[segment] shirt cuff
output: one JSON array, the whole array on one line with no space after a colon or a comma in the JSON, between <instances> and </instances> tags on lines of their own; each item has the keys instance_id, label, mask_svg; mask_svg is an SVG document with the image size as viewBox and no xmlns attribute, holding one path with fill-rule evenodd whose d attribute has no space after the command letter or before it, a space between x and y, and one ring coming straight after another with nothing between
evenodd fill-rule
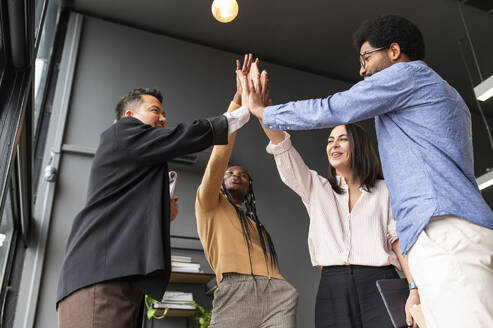
<instances>
[{"instance_id":1,"label":"shirt cuff","mask_svg":"<svg viewBox=\"0 0 493 328\"><path fill-rule=\"evenodd\" d=\"M235 132L248 122L248 121L250 117L250 113L247 107L242 106L240 108L230 112L223 114L227 119L228 123L228 135L230 135Z\"/></svg>"},{"instance_id":2,"label":"shirt cuff","mask_svg":"<svg viewBox=\"0 0 493 328\"><path fill-rule=\"evenodd\" d=\"M388 235L387 237L389 245L389 246L392 250L392 247L393 243L397 241L399 239L397 235Z\"/></svg>"},{"instance_id":3,"label":"shirt cuff","mask_svg":"<svg viewBox=\"0 0 493 328\"><path fill-rule=\"evenodd\" d=\"M388 229L387 234L387 239L389 243L390 248L391 247L393 243L397 240L398 240L398 237L395 230L395 220Z\"/></svg>"},{"instance_id":4,"label":"shirt cuff","mask_svg":"<svg viewBox=\"0 0 493 328\"><path fill-rule=\"evenodd\" d=\"M267 153L274 155L280 154L289 150L292 146L292 144L290 138L290 134L284 131L284 136L285 136L284 140L277 144L273 144L270 141L266 148Z\"/></svg>"},{"instance_id":5,"label":"shirt cuff","mask_svg":"<svg viewBox=\"0 0 493 328\"><path fill-rule=\"evenodd\" d=\"M277 108L277 106L269 106L265 108L265 109L262 116L262 121L265 127L269 129L274 129L278 130L277 126L276 128L275 112Z\"/></svg>"}]
</instances>

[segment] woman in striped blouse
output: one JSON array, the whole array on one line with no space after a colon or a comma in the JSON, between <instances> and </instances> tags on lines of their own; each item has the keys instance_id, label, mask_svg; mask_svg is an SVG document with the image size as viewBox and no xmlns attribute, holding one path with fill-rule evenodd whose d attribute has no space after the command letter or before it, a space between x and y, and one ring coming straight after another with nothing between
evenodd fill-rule
<instances>
[{"instance_id":1,"label":"woman in striped blouse","mask_svg":"<svg viewBox=\"0 0 493 328\"><path fill-rule=\"evenodd\" d=\"M316 312L315 317L316 327L333 327L342 328L349 327L374 328L393 327L376 287L376 281L381 279L398 278L395 268L403 270L409 282L413 283L406 261L402 256L395 230L395 222L392 217L389 196L383 177L379 160L369 138L362 128L356 125L350 124L333 127L328 139L326 151L329 163L328 180L309 168L291 143L290 134L280 131L263 129L271 141L266 150L273 155L282 181L300 196L307 209L310 219L308 242L312 264L322 269L321 278L316 300ZM408 326L416 326L407 310L414 304L420 304L417 289L411 289L406 306L406 319Z\"/></svg>"}]
</instances>

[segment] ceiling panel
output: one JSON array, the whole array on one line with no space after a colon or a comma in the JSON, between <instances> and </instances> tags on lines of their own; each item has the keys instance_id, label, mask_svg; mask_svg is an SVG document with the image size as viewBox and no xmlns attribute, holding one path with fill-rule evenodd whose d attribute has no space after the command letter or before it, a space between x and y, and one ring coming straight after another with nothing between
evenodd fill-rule
<instances>
[{"instance_id":1,"label":"ceiling panel","mask_svg":"<svg viewBox=\"0 0 493 328\"><path fill-rule=\"evenodd\" d=\"M71 0L63 3L76 11L120 23L240 54L249 51L271 62L350 82L357 82L359 66L357 52L352 46L352 34L363 20L385 14L399 14L415 22L422 30L427 47L427 63L460 91L473 111L477 111L471 86L458 45L458 40L465 42L465 35L456 0L421 0L405 1L375 0L371 2L359 0L324 0L282 1L238 0L240 10L237 19L227 24L219 23L211 16L211 0ZM462 6L483 77L488 77L493 74L493 16L484 11L468 6ZM469 46L465 48L465 59L475 83L480 82ZM482 105L488 116L493 117L493 100Z\"/></svg>"}]
</instances>

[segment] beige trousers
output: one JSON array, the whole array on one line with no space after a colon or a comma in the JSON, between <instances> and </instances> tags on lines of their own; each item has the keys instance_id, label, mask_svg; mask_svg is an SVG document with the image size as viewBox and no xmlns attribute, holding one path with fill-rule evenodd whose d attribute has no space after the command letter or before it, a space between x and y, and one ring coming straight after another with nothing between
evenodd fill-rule
<instances>
[{"instance_id":1,"label":"beige trousers","mask_svg":"<svg viewBox=\"0 0 493 328\"><path fill-rule=\"evenodd\" d=\"M437 216L431 221L420 234L418 239L409 252L408 257L409 266L418 288L427 328L467 328L493 328L493 230L475 224L454 216Z\"/></svg>"},{"instance_id":2,"label":"beige trousers","mask_svg":"<svg viewBox=\"0 0 493 328\"><path fill-rule=\"evenodd\" d=\"M143 298L143 293L126 280L112 280L80 289L61 301L58 306L58 328L133 328L140 327L142 316L141 309Z\"/></svg>"}]
</instances>

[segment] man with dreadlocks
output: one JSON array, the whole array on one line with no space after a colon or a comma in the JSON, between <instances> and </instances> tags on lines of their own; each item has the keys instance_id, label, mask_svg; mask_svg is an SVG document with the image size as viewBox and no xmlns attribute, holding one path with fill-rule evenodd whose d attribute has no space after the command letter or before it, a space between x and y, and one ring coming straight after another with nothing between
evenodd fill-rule
<instances>
[{"instance_id":1,"label":"man with dreadlocks","mask_svg":"<svg viewBox=\"0 0 493 328\"><path fill-rule=\"evenodd\" d=\"M298 300L298 292L280 274L275 249L269 234L259 220L257 214L251 176L245 169L239 166L227 167L231 155L236 133L229 136L228 145L214 147L196 196L196 212L198 232L207 260L215 272L218 286L214 294L211 328L234 327L238 328L279 327L290 328L296 326L296 311ZM229 107L229 112L239 108L242 102L241 95L241 85L237 75L237 91ZM250 67L243 67L244 74ZM239 61L237 67L239 71Z\"/></svg>"}]
</instances>

